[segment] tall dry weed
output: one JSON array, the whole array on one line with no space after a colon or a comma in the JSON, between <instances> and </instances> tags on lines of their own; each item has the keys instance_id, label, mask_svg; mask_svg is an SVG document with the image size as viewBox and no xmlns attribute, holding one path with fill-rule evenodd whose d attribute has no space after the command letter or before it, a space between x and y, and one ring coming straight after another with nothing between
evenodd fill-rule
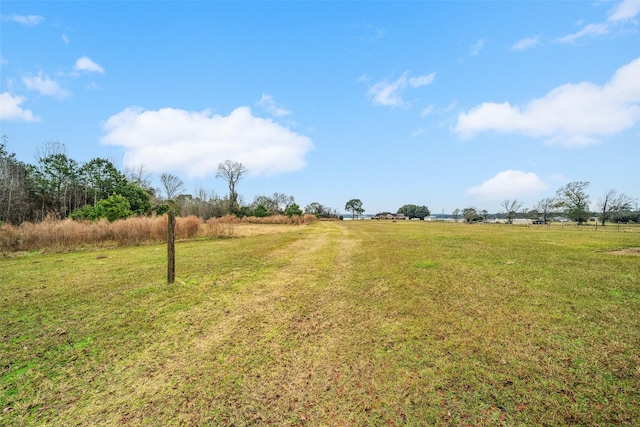
<instances>
[{"instance_id":1,"label":"tall dry weed","mask_svg":"<svg viewBox=\"0 0 640 427\"><path fill-rule=\"evenodd\" d=\"M309 224L317 219L314 215L308 214L301 215L303 216L295 215L290 217L283 215L276 215L264 217L243 217L241 220L242 223L257 224L271 224L294 225L298 225Z\"/></svg>"},{"instance_id":2,"label":"tall dry weed","mask_svg":"<svg viewBox=\"0 0 640 427\"><path fill-rule=\"evenodd\" d=\"M220 223L234 223L236 224L241 222L241 219L234 215L228 214L218 219L222 222Z\"/></svg>"},{"instance_id":3,"label":"tall dry weed","mask_svg":"<svg viewBox=\"0 0 640 427\"><path fill-rule=\"evenodd\" d=\"M167 220L162 217L157 217L137 217L120 220L110 223L111 235L111 240L115 241L119 246L136 245L147 242L160 241L166 238Z\"/></svg>"},{"instance_id":4,"label":"tall dry weed","mask_svg":"<svg viewBox=\"0 0 640 427\"><path fill-rule=\"evenodd\" d=\"M180 217L176 218L176 237L180 239L184 239L193 238L197 237L201 235L201 227L203 223L202 219L199 218L193 215L190 215L186 217Z\"/></svg>"},{"instance_id":5,"label":"tall dry weed","mask_svg":"<svg viewBox=\"0 0 640 427\"><path fill-rule=\"evenodd\" d=\"M38 223L25 222L18 226L3 223L0 227L0 251L5 252L40 250L71 250L88 246L125 246L167 241L167 220L166 216L136 217L110 222L105 219L97 221L76 221L69 219L60 220L50 217ZM280 215L261 218L255 217L246 217L241 219L233 215L227 215L221 218L211 218L204 222L201 218L192 215L176 218L176 239L187 239L201 237L217 238L234 236L236 224L293 224L298 225L307 224L316 220L316 216L310 215L288 217Z\"/></svg>"},{"instance_id":6,"label":"tall dry weed","mask_svg":"<svg viewBox=\"0 0 640 427\"><path fill-rule=\"evenodd\" d=\"M219 237L228 237L233 236L235 232L234 226L237 222L237 217L233 216L236 220L230 221L225 222L225 218L211 218L206 221L205 226L205 232L208 237L216 238Z\"/></svg>"},{"instance_id":7,"label":"tall dry weed","mask_svg":"<svg viewBox=\"0 0 640 427\"><path fill-rule=\"evenodd\" d=\"M19 231L18 227L8 223L3 223L0 227L0 250L5 251L14 251L19 250L22 241L22 237Z\"/></svg>"}]
</instances>

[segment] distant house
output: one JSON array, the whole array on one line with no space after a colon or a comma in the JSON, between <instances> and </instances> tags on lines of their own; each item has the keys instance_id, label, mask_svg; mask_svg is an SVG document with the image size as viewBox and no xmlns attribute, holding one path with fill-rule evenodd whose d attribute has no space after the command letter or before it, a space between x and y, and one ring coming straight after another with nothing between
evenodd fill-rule
<instances>
[{"instance_id":1,"label":"distant house","mask_svg":"<svg viewBox=\"0 0 640 427\"><path fill-rule=\"evenodd\" d=\"M489 219L485 222L487 223L492 224L506 224L509 222L505 219L501 218L495 218L493 219Z\"/></svg>"},{"instance_id":2,"label":"distant house","mask_svg":"<svg viewBox=\"0 0 640 427\"><path fill-rule=\"evenodd\" d=\"M382 212L377 214L371 219L382 220L403 220L407 219L405 215L403 214L386 212Z\"/></svg>"},{"instance_id":3,"label":"distant house","mask_svg":"<svg viewBox=\"0 0 640 427\"><path fill-rule=\"evenodd\" d=\"M517 218L512 220L512 224L515 225L529 225L533 224L533 221L531 219L527 219Z\"/></svg>"}]
</instances>

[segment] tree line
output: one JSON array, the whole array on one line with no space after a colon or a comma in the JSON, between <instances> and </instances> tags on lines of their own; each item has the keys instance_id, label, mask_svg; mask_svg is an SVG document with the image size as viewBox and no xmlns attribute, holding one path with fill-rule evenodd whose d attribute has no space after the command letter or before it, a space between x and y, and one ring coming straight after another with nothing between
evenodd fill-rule
<instances>
[{"instance_id":1,"label":"tree line","mask_svg":"<svg viewBox=\"0 0 640 427\"><path fill-rule=\"evenodd\" d=\"M162 215L172 208L181 216L193 215L205 219L227 215L264 217L268 216L312 214L319 218L339 218L338 211L315 201L302 209L292 196L276 192L272 196L260 195L247 205L237 191L238 183L247 171L242 163L229 160L219 163L216 177L227 182L229 193L221 197L214 192L197 188L194 194L187 194L181 179L169 173L160 174L161 188L152 188L151 175L141 166L120 172L108 159L95 158L85 163L80 163L69 157L63 144L56 141L49 141L37 150L35 165L19 161L14 154L7 151L7 137L3 136L0 142L0 222L19 224L26 221L37 222L49 217L64 219L93 220L105 218L111 221L132 216ZM514 199L504 200L501 205L504 210L503 216L509 223L518 218L526 218L545 223L560 215L580 224L594 217L604 225L606 221L621 222L640 222L640 211L632 209L633 199L611 188L595 202L596 212L591 211L591 199L587 191L590 182L570 182L557 190L555 197L542 199L530 209L522 209L522 203ZM474 207L453 210L452 216L456 220L461 218L466 222L486 221L490 215L485 209L481 211ZM431 214L427 206L408 204L399 208L397 212L409 218L423 218ZM356 219L364 213L361 199L350 199L344 207Z\"/></svg>"},{"instance_id":2,"label":"tree line","mask_svg":"<svg viewBox=\"0 0 640 427\"><path fill-rule=\"evenodd\" d=\"M7 151L7 137L3 137L0 147L0 222L8 222L16 224L26 221L40 221L49 216L61 218L86 215L93 218L99 210L106 218L116 211L125 210L128 215L146 215L152 210L151 199L152 193L145 188L129 180L107 159L95 158L85 163L79 163L67 155L64 145L56 141L48 142L39 149L36 156L36 164L29 164L18 160L14 154Z\"/></svg>"},{"instance_id":3,"label":"tree line","mask_svg":"<svg viewBox=\"0 0 640 427\"><path fill-rule=\"evenodd\" d=\"M591 210L591 198L587 191L590 182L579 181L569 183L559 188L554 197L542 199L534 205L532 209L523 209L523 203L515 199L506 199L500 204L504 211L497 216L504 218L509 224L519 217L542 223L547 223L554 219L570 220L582 224L595 217L604 226L607 221L627 223L632 222L640 223L640 212L637 207L632 211L634 199L613 189L608 190L595 203L596 211ZM451 216L456 221L461 219L468 223L488 221L491 216L487 210L479 210L475 207L468 207L463 209L455 209ZM423 219L431 214L428 207L423 205L406 204L397 209L397 214L402 214L405 218L412 219L416 218ZM364 212L362 201L358 199L351 199L345 205L345 210L351 212L353 220L359 218Z\"/></svg>"},{"instance_id":4,"label":"tree line","mask_svg":"<svg viewBox=\"0 0 640 427\"><path fill-rule=\"evenodd\" d=\"M606 191L595 203L596 211L591 210L591 197L587 191L590 182L578 181L569 183L559 188L556 192L555 197L545 198L539 201L530 209L523 209L523 204L515 199L506 199L500 204L504 210L502 214L508 223L512 223L515 218L524 218L543 223L547 223L555 219L569 220L581 224L587 222L591 218L595 218L604 226L607 221L624 223L631 222L640 223L640 212L637 207L633 210L634 199L613 189ZM470 207L463 209L455 209L452 214L455 220L462 218L466 222L486 221L489 217L489 213L485 210L479 211L474 207Z\"/></svg>"},{"instance_id":5,"label":"tree line","mask_svg":"<svg viewBox=\"0 0 640 427\"><path fill-rule=\"evenodd\" d=\"M65 145L57 141L49 141L37 149L35 165L23 162L7 150L7 137L3 136L0 142L0 223L39 222L48 217L60 219L94 220L104 218L111 221L132 216L161 215L174 208L179 216L194 215L204 219L229 215L243 216L300 215L307 213L326 218L338 218L336 211L317 202L311 203L303 209L295 203L295 197L275 192L272 196L261 195L255 197L252 203L245 204L237 191L237 185L247 169L241 163L228 160L219 164L216 177L225 180L230 192L222 197L211 191L200 188L193 194L187 194L182 179L169 173L161 173L160 178L161 188L153 188L152 175L141 166L121 171L108 159L94 158L85 163L78 162L67 155Z\"/></svg>"}]
</instances>

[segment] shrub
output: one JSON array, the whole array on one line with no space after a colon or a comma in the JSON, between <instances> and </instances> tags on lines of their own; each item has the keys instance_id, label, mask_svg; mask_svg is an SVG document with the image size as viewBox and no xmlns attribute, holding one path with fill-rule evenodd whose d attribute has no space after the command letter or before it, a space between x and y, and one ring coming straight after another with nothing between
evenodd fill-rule
<instances>
[{"instance_id":1,"label":"shrub","mask_svg":"<svg viewBox=\"0 0 640 427\"><path fill-rule=\"evenodd\" d=\"M93 221L99 219L98 214L95 207L90 205L85 205L84 207L76 210L70 214L70 218L74 220L91 220Z\"/></svg>"},{"instance_id":2,"label":"shrub","mask_svg":"<svg viewBox=\"0 0 640 427\"><path fill-rule=\"evenodd\" d=\"M269 213L267 208L264 205L260 204L253 210L253 216L258 217L264 217L268 216Z\"/></svg>"},{"instance_id":3,"label":"shrub","mask_svg":"<svg viewBox=\"0 0 640 427\"><path fill-rule=\"evenodd\" d=\"M129 201L124 196L117 194L113 194L106 199L100 200L96 206L96 209L100 218L104 217L111 222L120 219L124 219L132 216L134 214L131 210Z\"/></svg>"},{"instance_id":4,"label":"shrub","mask_svg":"<svg viewBox=\"0 0 640 427\"><path fill-rule=\"evenodd\" d=\"M105 199L101 200L94 206L87 205L71 213L70 217L75 220L90 220L94 221L103 218L105 218L112 222L119 219L124 219L132 216L133 212L130 207L129 201L123 196L118 194L114 194Z\"/></svg>"},{"instance_id":5,"label":"shrub","mask_svg":"<svg viewBox=\"0 0 640 427\"><path fill-rule=\"evenodd\" d=\"M295 203L291 203L286 209L285 211L285 215L290 218L295 215L296 216L300 216L304 213L303 212L299 206Z\"/></svg>"}]
</instances>

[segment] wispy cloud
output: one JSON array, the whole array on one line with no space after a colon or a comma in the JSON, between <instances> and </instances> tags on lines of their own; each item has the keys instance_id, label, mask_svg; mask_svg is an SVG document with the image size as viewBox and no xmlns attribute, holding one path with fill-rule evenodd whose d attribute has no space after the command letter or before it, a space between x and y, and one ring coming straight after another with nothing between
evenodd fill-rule
<instances>
[{"instance_id":1,"label":"wispy cloud","mask_svg":"<svg viewBox=\"0 0 640 427\"><path fill-rule=\"evenodd\" d=\"M85 56L76 60L74 67L74 71L92 72L96 72L102 74L106 73L105 72L104 68L100 65L91 60L89 57Z\"/></svg>"},{"instance_id":2,"label":"wispy cloud","mask_svg":"<svg viewBox=\"0 0 640 427\"><path fill-rule=\"evenodd\" d=\"M588 24L578 32L574 33L558 38L557 41L561 43L574 43L578 40L584 37L591 36L596 36L608 34L610 27L607 23L595 23L593 24Z\"/></svg>"},{"instance_id":3,"label":"wispy cloud","mask_svg":"<svg viewBox=\"0 0 640 427\"><path fill-rule=\"evenodd\" d=\"M52 79L47 75L41 72L40 72L35 76L26 76L21 78L27 89L35 91L48 96L53 96L59 98L63 98L69 95L69 92L60 86L58 82Z\"/></svg>"},{"instance_id":4,"label":"wispy cloud","mask_svg":"<svg viewBox=\"0 0 640 427\"><path fill-rule=\"evenodd\" d=\"M63 87L63 82L68 84L73 80L85 73L94 73L105 74L104 68L90 59L89 57L85 56L77 59L73 67L73 71L64 73L60 73L54 78L40 70L37 75L24 75L21 79L26 89L37 92L43 95L55 97L61 99L68 97L72 93ZM92 82L85 86L88 89L94 89L98 86Z\"/></svg>"},{"instance_id":5,"label":"wispy cloud","mask_svg":"<svg viewBox=\"0 0 640 427\"><path fill-rule=\"evenodd\" d=\"M395 107L408 106L402 97L404 91L409 88L418 88L432 83L435 78L435 73L413 77L409 77L409 72L405 71L397 80L391 82L384 80L376 83L369 89L368 93L375 105Z\"/></svg>"},{"instance_id":6,"label":"wispy cloud","mask_svg":"<svg viewBox=\"0 0 640 427\"><path fill-rule=\"evenodd\" d=\"M279 104L275 100L270 94L263 93L260 99L255 104L260 107L274 117L284 117L290 115L291 111L284 108Z\"/></svg>"},{"instance_id":7,"label":"wispy cloud","mask_svg":"<svg viewBox=\"0 0 640 427\"><path fill-rule=\"evenodd\" d=\"M533 196L548 188L535 173L516 170L506 170L498 173L493 177L483 182L479 185L468 189L467 194L474 195L483 200L497 200L519 198Z\"/></svg>"},{"instance_id":8,"label":"wispy cloud","mask_svg":"<svg viewBox=\"0 0 640 427\"><path fill-rule=\"evenodd\" d=\"M2 15L2 20L8 21L15 22L22 25L29 26L34 26L38 25L44 21L44 17L37 15L20 15L12 14L10 15Z\"/></svg>"},{"instance_id":9,"label":"wispy cloud","mask_svg":"<svg viewBox=\"0 0 640 427\"><path fill-rule=\"evenodd\" d=\"M420 114L421 117L425 117L430 115L434 113L435 109L436 108L432 105L429 105L429 106L423 109Z\"/></svg>"},{"instance_id":10,"label":"wispy cloud","mask_svg":"<svg viewBox=\"0 0 640 427\"><path fill-rule=\"evenodd\" d=\"M63 41L65 44L69 44L70 43L70 39L64 34L62 34L61 37Z\"/></svg>"},{"instance_id":11,"label":"wispy cloud","mask_svg":"<svg viewBox=\"0 0 640 427\"><path fill-rule=\"evenodd\" d=\"M525 51L537 47L540 43L541 35L535 35L537 36L522 39L512 45L511 49L517 51Z\"/></svg>"},{"instance_id":12,"label":"wispy cloud","mask_svg":"<svg viewBox=\"0 0 640 427\"><path fill-rule=\"evenodd\" d=\"M474 43L471 47L469 53L473 56L477 56L481 51L486 43L486 39L481 39Z\"/></svg>"},{"instance_id":13,"label":"wispy cloud","mask_svg":"<svg viewBox=\"0 0 640 427\"><path fill-rule=\"evenodd\" d=\"M384 38L385 34L385 28L381 26L377 26L370 23L364 22L353 24L346 26L354 32L354 37L358 40L362 42L369 42L367 43L375 42Z\"/></svg>"},{"instance_id":14,"label":"wispy cloud","mask_svg":"<svg viewBox=\"0 0 640 427\"><path fill-rule=\"evenodd\" d=\"M623 0L622 2L618 3L611 13L607 19L607 21L612 23L619 22L625 22L634 19L640 12L640 0Z\"/></svg>"},{"instance_id":15,"label":"wispy cloud","mask_svg":"<svg viewBox=\"0 0 640 427\"><path fill-rule=\"evenodd\" d=\"M566 146L582 146L597 143L604 136L611 136L631 128L640 122L640 57L630 63L618 69L608 83L600 86L589 82L562 85L552 90L543 97L533 100L523 106L512 106L509 102L499 103L485 102L459 115L455 129L459 136L468 138L482 132L491 131L506 133L518 133L533 137L541 137L546 139L548 143Z\"/></svg>"},{"instance_id":16,"label":"wispy cloud","mask_svg":"<svg viewBox=\"0 0 640 427\"><path fill-rule=\"evenodd\" d=\"M575 43L582 38L600 36L609 34L615 29L626 24L637 26L635 19L640 12L640 0L623 0L615 5L604 22L586 24L581 30L574 33L566 35L556 40L561 43Z\"/></svg>"},{"instance_id":17,"label":"wispy cloud","mask_svg":"<svg viewBox=\"0 0 640 427\"><path fill-rule=\"evenodd\" d=\"M33 114L31 110L22 108L21 105L26 99L25 97L12 95L8 92L0 93L0 120L34 122L41 120Z\"/></svg>"},{"instance_id":18,"label":"wispy cloud","mask_svg":"<svg viewBox=\"0 0 640 427\"><path fill-rule=\"evenodd\" d=\"M195 112L171 108L147 111L137 108L128 108L108 118L104 127L106 134L100 141L104 144L122 147L125 151L124 159L125 167L143 164L152 172L180 171L191 177L202 177L215 173L218 163L228 159L242 162L253 175L273 175L300 170L306 166L305 156L314 146L308 137L297 134L271 120L254 116L248 107L238 107L227 116L213 115L207 111Z\"/></svg>"},{"instance_id":19,"label":"wispy cloud","mask_svg":"<svg viewBox=\"0 0 640 427\"><path fill-rule=\"evenodd\" d=\"M420 136L426 133L423 128L418 128L418 129L411 133L410 136L412 138Z\"/></svg>"}]
</instances>

